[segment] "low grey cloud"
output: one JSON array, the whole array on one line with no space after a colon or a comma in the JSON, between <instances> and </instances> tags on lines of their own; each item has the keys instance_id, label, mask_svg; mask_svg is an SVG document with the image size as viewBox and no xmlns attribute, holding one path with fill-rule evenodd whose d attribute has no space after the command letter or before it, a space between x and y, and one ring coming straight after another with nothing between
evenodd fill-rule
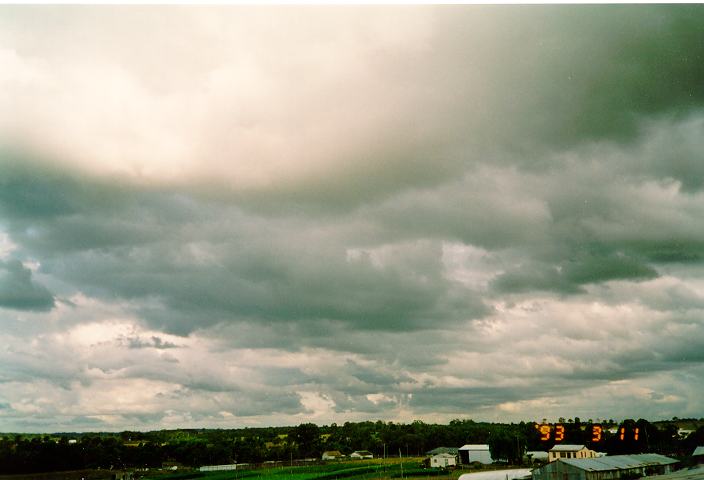
<instances>
[{"instance_id":1,"label":"low grey cloud","mask_svg":"<svg viewBox=\"0 0 704 480\"><path fill-rule=\"evenodd\" d=\"M133 337L125 339L126 342L129 348L151 348L162 349L177 348L178 346L174 343L162 340L159 336L152 336L147 340L137 337Z\"/></svg>"},{"instance_id":2,"label":"low grey cloud","mask_svg":"<svg viewBox=\"0 0 704 480\"><path fill-rule=\"evenodd\" d=\"M10 259L6 261L0 260L0 307L22 310L29 310L46 311L51 309L54 305L54 298L47 288L33 281L32 276L32 271L26 267L17 259Z\"/></svg>"}]
</instances>

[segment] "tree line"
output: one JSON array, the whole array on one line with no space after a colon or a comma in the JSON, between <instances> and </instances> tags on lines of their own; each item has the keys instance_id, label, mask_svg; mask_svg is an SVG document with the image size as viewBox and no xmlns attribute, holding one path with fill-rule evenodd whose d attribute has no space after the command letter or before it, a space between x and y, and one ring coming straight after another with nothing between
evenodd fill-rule
<instances>
[{"instance_id":1,"label":"tree line","mask_svg":"<svg viewBox=\"0 0 704 480\"><path fill-rule=\"evenodd\" d=\"M376 456L419 456L436 447L459 447L468 443L489 445L493 458L515 464L522 463L526 451L547 450L555 444L555 430L547 440L533 421L508 424L454 420L447 424L429 424L419 421L406 424L390 422L360 422L320 426L310 423L287 427L232 429L193 429L138 432L37 435L4 435L0 441L0 474L7 474L99 468L161 467L164 462L177 462L187 466L235 463L256 463L320 457L324 450L337 450L347 455L356 450L368 450ZM577 418L561 424L560 443L583 444L592 449L613 455L618 454L650 452L682 457L690 454L697 445L704 445L704 425L684 439L678 437L676 423L656 425L645 420L628 420L618 425L604 424L600 441L594 442L593 423L583 423ZM616 433L609 433L608 428L618 427Z\"/></svg>"}]
</instances>

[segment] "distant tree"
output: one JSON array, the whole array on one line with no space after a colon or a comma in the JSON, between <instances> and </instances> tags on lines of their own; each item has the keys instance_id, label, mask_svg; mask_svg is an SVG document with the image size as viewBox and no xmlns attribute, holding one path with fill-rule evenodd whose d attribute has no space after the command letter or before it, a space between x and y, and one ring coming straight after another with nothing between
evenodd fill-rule
<instances>
[{"instance_id":1,"label":"distant tree","mask_svg":"<svg viewBox=\"0 0 704 480\"><path fill-rule=\"evenodd\" d=\"M492 433L488 442L491 455L494 460L505 460L513 464L517 464L521 463L525 448L526 443L525 439L521 438L518 433L501 429Z\"/></svg>"},{"instance_id":2,"label":"distant tree","mask_svg":"<svg viewBox=\"0 0 704 480\"><path fill-rule=\"evenodd\" d=\"M298 453L302 458L316 457L320 456L321 452L320 433L320 428L316 425L312 423L304 423L294 428L291 435L292 438L298 448Z\"/></svg>"}]
</instances>

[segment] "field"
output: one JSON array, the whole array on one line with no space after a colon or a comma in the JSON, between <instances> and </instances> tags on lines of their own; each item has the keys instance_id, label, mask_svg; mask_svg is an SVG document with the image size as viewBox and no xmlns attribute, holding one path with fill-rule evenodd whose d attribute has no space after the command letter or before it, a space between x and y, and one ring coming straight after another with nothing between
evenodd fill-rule
<instances>
[{"instance_id":1,"label":"field","mask_svg":"<svg viewBox=\"0 0 704 480\"><path fill-rule=\"evenodd\" d=\"M445 471L420 467L422 458L403 458L405 459L370 460L301 466L280 466L267 468L241 469L235 471L201 472L191 470L176 472L139 472L135 478L139 480L187 480L192 479L215 480L393 480L407 478L418 480L457 480L461 474L485 470L494 470L501 467L490 465L469 469L469 468ZM68 471L13 475L0 475L0 480L110 480L115 473L108 470L76 470Z\"/></svg>"},{"instance_id":2,"label":"field","mask_svg":"<svg viewBox=\"0 0 704 480\"><path fill-rule=\"evenodd\" d=\"M459 476L460 471L450 473L434 469L421 468L420 459L406 459L402 462L395 460L375 460L305 466L282 466L271 468L217 472L194 472L147 476L144 480L185 480L192 479L215 480L336 480L366 480L389 479L412 477L417 478L429 478L434 477L453 480Z\"/></svg>"}]
</instances>

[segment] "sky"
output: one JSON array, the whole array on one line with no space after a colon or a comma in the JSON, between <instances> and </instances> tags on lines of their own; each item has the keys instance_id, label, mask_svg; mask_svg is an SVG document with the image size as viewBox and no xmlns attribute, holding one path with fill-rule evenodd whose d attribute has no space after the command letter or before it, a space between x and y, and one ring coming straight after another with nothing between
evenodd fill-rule
<instances>
[{"instance_id":1,"label":"sky","mask_svg":"<svg viewBox=\"0 0 704 480\"><path fill-rule=\"evenodd\" d=\"M432 6L5 6L0 6L0 431L36 432L322 424L367 420L445 422L457 418L494 421L627 418L704 417L704 38L702 5Z\"/></svg>"}]
</instances>

